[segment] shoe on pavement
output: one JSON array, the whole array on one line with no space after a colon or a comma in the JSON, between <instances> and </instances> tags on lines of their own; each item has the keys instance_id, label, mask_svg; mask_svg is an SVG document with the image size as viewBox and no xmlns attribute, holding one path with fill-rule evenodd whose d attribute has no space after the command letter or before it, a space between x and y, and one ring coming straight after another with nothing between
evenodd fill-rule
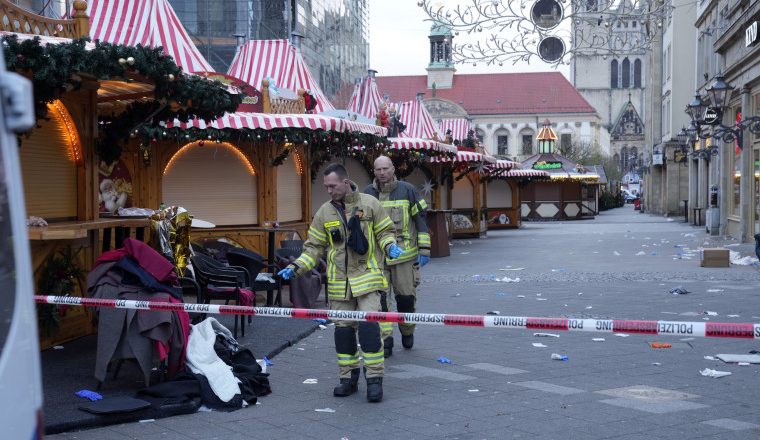
<instances>
[{"instance_id":1,"label":"shoe on pavement","mask_svg":"<svg viewBox=\"0 0 760 440\"><path fill-rule=\"evenodd\" d=\"M367 378L367 400L374 403L382 401L383 396L382 381L382 377Z\"/></svg>"},{"instance_id":2,"label":"shoe on pavement","mask_svg":"<svg viewBox=\"0 0 760 440\"><path fill-rule=\"evenodd\" d=\"M412 334L408 335L402 335L402 344L405 349L410 349L413 347L414 341L414 336L415 335Z\"/></svg>"},{"instance_id":3,"label":"shoe on pavement","mask_svg":"<svg viewBox=\"0 0 760 440\"><path fill-rule=\"evenodd\" d=\"M339 385L334 388L333 395L337 397L346 397L358 391L358 382L360 373L360 369L355 369L351 371L351 378L341 378Z\"/></svg>"}]
</instances>

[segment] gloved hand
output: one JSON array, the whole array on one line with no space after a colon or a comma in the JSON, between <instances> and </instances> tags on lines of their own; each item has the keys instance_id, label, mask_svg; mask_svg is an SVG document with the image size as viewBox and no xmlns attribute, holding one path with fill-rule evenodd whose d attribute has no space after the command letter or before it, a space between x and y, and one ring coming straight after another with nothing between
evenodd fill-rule
<instances>
[{"instance_id":1,"label":"gloved hand","mask_svg":"<svg viewBox=\"0 0 760 440\"><path fill-rule=\"evenodd\" d=\"M420 267L423 267L430 262L430 257L423 255L418 255L418 262Z\"/></svg>"},{"instance_id":2,"label":"gloved hand","mask_svg":"<svg viewBox=\"0 0 760 440\"><path fill-rule=\"evenodd\" d=\"M293 269L289 267L286 268L281 270L276 274L285 280L288 280L295 277L295 273Z\"/></svg>"},{"instance_id":3,"label":"gloved hand","mask_svg":"<svg viewBox=\"0 0 760 440\"><path fill-rule=\"evenodd\" d=\"M399 247L394 243L393 243L389 246L388 251L388 256L392 259L394 259L400 257L404 252L404 250Z\"/></svg>"}]
</instances>

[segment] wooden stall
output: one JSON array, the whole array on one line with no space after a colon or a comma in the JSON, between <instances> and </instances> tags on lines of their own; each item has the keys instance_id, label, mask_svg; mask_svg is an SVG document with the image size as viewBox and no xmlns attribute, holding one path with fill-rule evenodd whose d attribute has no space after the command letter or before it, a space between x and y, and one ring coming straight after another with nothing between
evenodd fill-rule
<instances>
[{"instance_id":1,"label":"wooden stall","mask_svg":"<svg viewBox=\"0 0 760 440\"><path fill-rule=\"evenodd\" d=\"M497 160L496 163L488 167L489 171L485 178L487 182L486 186L487 190L486 201L489 229L519 228L521 224L520 211L520 188L516 179L508 177L510 170L520 166L516 162L505 160Z\"/></svg>"},{"instance_id":2,"label":"wooden stall","mask_svg":"<svg viewBox=\"0 0 760 440\"><path fill-rule=\"evenodd\" d=\"M496 164L496 159L478 152L459 150L454 158L448 159L434 159L441 163L441 185L447 187L446 194L446 201L441 201L441 206L446 206L453 211L453 236L470 236L485 237L488 228L487 191L487 181L485 177L488 172L488 164Z\"/></svg>"}]
</instances>

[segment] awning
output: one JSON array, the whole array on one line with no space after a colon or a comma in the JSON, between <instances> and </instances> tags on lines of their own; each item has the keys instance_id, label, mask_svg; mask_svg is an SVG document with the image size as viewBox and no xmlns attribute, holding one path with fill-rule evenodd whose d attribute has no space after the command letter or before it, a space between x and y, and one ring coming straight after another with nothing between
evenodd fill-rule
<instances>
[{"instance_id":1,"label":"awning","mask_svg":"<svg viewBox=\"0 0 760 440\"><path fill-rule=\"evenodd\" d=\"M375 80L368 74L355 89L354 94L351 98L348 110L362 115L371 119L375 119L380 108L384 101L377 87Z\"/></svg>"},{"instance_id":2,"label":"awning","mask_svg":"<svg viewBox=\"0 0 760 440\"><path fill-rule=\"evenodd\" d=\"M549 177L549 173L545 171L526 169L512 169L501 175L504 177L517 177L515 178L524 177Z\"/></svg>"},{"instance_id":3,"label":"awning","mask_svg":"<svg viewBox=\"0 0 760 440\"><path fill-rule=\"evenodd\" d=\"M214 70L196 47L167 0L148 0L134 1L112 0L89 0L87 9L90 19L90 37L94 40L131 46L141 45L156 48L161 46L166 54L174 58L175 63L188 73Z\"/></svg>"},{"instance_id":4,"label":"awning","mask_svg":"<svg viewBox=\"0 0 760 440\"><path fill-rule=\"evenodd\" d=\"M489 166L489 168L497 170L499 169L503 169L507 170L520 168L520 164L516 162L507 160L496 160L495 164Z\"/></svg>"},{"instance_id":5,"label":"awning","mask_svg":"<svg viewBox=\"0 0 760 440\"><path fill-rule=\"evenodd\" d=\"M489 164L496 164L496 158L490 156L475 152L467 151L457 151L456 157L453 160L453 162L485 162ZM451 158L443 157L430 158L434 162L451 162L452 160Z\"/></svg>"},{"instance_id":6,"label":"awning","mask_svg":"<svg viewBox=\"0 0 760 440\"><path fill-rule=\"evenodd\" d=\"M415 98L414 100L396 104L397 113L401 122L406 125L406 129L400 134L400 137L411 138L431 139L436 138L443 141L444 136L437 124L427 110L421 100Z\"/></svg>"},{"instance_id":7,"label":"awning","mask_svg":"<svg viewBox=\"0 0 760 440\"><path fill-rule=\"evenodd\" d=\"M440 129L445 135L449 129L451 132L452 140L457 140L462 141L466 139L468 132L471 128L471 124L469 120L464 118L459 118L455 119L445 119L439 120Z\"/></svg>"},{"instance_id":8,"label":"awning","mask_svg":"<svg viewBox=\"0 0 760 440\"><path fill-rule=\"evenodd\" d=\"M457 149L455 146L446 144L432 140L424 139L400 138L389 138L388 140L392 142L392 144L390 148L400 150L406 149L407 150L430 150L447 153L457 153Z\"/></svg>"},{"instance_id":9,"label":"awning","mask_svg":"<svg viewBox=\"0 0 760 440\"><path fill-rule=\"evenodd\" d=\"M279 114L247 113L240 112L231 114L226 114L216 120L209 122L199 119L195 119L185 122L176 120L165 123L166 128L193 128L204 129L208 128L221 129L257 129L270 130L280 128L299 128L340 132L353 131L381 136L387 136L387 131L384 127L320 115L306 114Z\"/></svg>"},{"instance_id":10,"label":"awning","mask_svg":"<svg viewBox=\"0 0 760 440\"><path fill-rule=\"evenodd\" d=\"M323 92L310 71L300 52L287 40L251 40L239 49L229 68L227 73L244 81L260 90L264 79L269 78L277 88L283 88L296 92L300 89L307 90L313 95L317 102L314 112L318 113L335 109Z\"/></svg>"}]
</instances>

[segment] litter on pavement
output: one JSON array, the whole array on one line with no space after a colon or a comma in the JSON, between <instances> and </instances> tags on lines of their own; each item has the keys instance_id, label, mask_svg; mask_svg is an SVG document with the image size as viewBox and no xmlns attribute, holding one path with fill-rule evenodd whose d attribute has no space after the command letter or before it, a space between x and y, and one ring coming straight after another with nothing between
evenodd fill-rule
<instances>
[{"instance_id":1,"label":"litter on pavement","mask_svg":"<svg viewBox=\"0 0 760 440\"><path fill-rule=\"evenodd\" d=\"M479 392L479 389L469 389L468 392Z\"/></svg>"},{"instance_id":2,"label":"litter on pavement","mask_svg":"<svg viewBox=\"0 0 760 440\"><path fill-rule=\"evenodd\" d=\"M546 348L547 346L541 343L532 343L533 347L540 348Z\"/></svg>"},{"instance_id":3,"label":"litter on pavement","mask_svg":"<svg viewBox=\"0 0 760 440\"><path fill-rule=\"evenodd\" d=\"M451 360L445 357L440 357L436 360L440 363L447 364L451 364L452 362Z\"/></svg>"},{"instance_id":4,"label":"litter on pavement","mask_svg":"<svg viewBox=\"0 0 760 440\"><path fill-rule=\"evenodd\" d=\"M667 349L672 347L672 344L668 343L656 342L650 342L649 344L651 348L658 349Z\"/></svg>"},{"instance_id":5,"label":"litter on pavement","mask_svg":"<svg viewBox=\"0 0 760 440\"><path fill-rule=\"evenodd\" d=\"M709 293L713 293L722 292L725 290L723 289L708 289L707 292Z\"/></svg>"},{"instance_id":6,"label":"litter on pavement","mask_svg":"<svg viewBox=\"0 0 760 440\"><path fill-rule=\"evenodd\" d=\"M493 310L495 311L490 311L485 314L487 315L500 315L500 311Z\"/></svg>"},{"instance_id":7,"label":"litter on pavement","mask_svg":"<svg viewBox=\"0 0 760 440\"><path fill-rule=\"evenodd\" d=\"M718 314L717 312L711 311L707 311L703 312L705 315L712 316L717 316Z\"/></svg>"},{"instance_id":8,"label":"litter on pavement","mask_svg":"<svg viewBox=\"0 0 760 440\"><path fill-rule=\"evenodd\" d=\"M760 355L752 354L748 355L738 354L717 354L715 357L727 363L739 363L743 362L755 364L760 364Z\"/></svg>"},{"instance_id":9,"label":"litter on pavement","mask_svg":"<svg viewBox=\"0 0 760 440\"><path fill-rule=\"evenodd\" d=\"M561 336L558 334L548 333L544 333L538 332L540 333L534 333L533 336L536 337L551 337L558 338Z\"/></svg>"},{"instance_id":10,"label":"litter on pavement","mask_svg":"<svg viewBox=\"0 0 760 440\"><path fill-rule=\"evenodd\" d=\"M333 409L329 408L317 408L316 407L315 412L333 413L337 412Z\"/></svg>"},{"instance_id":11,"label":"litter on pavement","mask_svg":"<svg viewBox=\"0 0 760 440\"><path fill-rule=\"evenodd\" d=\"M750 256L741 257L740 252L730 251L730 260L731 264L744 266L748 266L758 262L758 258Z\"/></svg>"},{"instance_id":12,"label":"litter on pavement","mask_svg":"<svg viewBox=\"0 0 760 440\"><path fill-rule=\"evenodd\" d=\"M703 376L715 378L719 378L731 375L733 373L727 372L714 370L705 368L705 369L700 371L700 374Z\"/></svg>"},{"instance_id":13,"label":"litter on pavement","mask_svg":"<svg viewBox=\"0 0 760 440\"><path fill-rule=\"evenodd\" d=\"M629 334L621 333L615 333L614 336L621 337L627 337L631 336Z\"/></svg>"},{"instance_id":14,"label":"litter on pavement","mask_svg":"<svg viewBox=\"0 0 760 440\"><path fill-rule=\"evenodd\" d=\"M613 253L615 256L619 256L621 255L618 251L614 251Z\"/></svg>"},{"instance_id":15,"label":"litter on pavement","mask_svg":"<svg viewBox=\"0 0 760 440\"><path fill-rule=\"evenodd\" d=\"M79 398L80 397L85 398L91 401L96 401L101 400L104 398L98 393L93 391L87 390L81 390L75 393Z\"/></svg>"},{"instance_id":16,"label":"litter on pavement","mask_svg":"<svg viewBox=\"0 0 760 440\"><path fill-rule=\"evenodd\" d=\"M592 338L592 341L597 342L604 342L605 340L605 338Z\"/></svg>"},{"instance_id":17,"label":"litter on pavement","mask_svg":"<svg viewBox=\"0 0 760 440\"><path fill-rule=\"evenodd\" d=\"M552 353L551 355L551 359L553 360L568 361L568 356L565 355L561 355L556 353Z\"/></svg>"},{"instance_id":18,"label":"litter on pavement","mask_svg":"<svg viewBox=\"0 0 760 440\"><path fill-rule=\"evenodd\" d=\"M526 269L522 267L517 268L513 268L509 267L507 268L503 268L498 270L505 271L518 271Z\"/></svg>"},{"instance_id":19,"label":"litter on pavement","mask_svg":"<svg viewBox=\"0 0 760 440\"><path fill-rule=\"evenodd\" d=\"M682 286L679 286L669 289L669 293L676 295L682 295L691 293Z\"/></svg>"},{"instance_id":20,"label":"litter on pavement","mask_svg":"<svg viewBox=\"0 0 760 440\"><path fill-rule=\"evenodd\" d=\"M702 357L706 360L715 361L716 359L715 357L706 355L706 356Z\"/></svg>"},{"instance_id":21,"label":"litter on pavement","mask_svg":"<svg viewBox=\"0 0 760 440\"><path fill-rule=\"evenodd\" d=\"M319 381L315 378L310 378L303 381L303 384L317 384L318 382Z\"/></svg>"}]
</instances>

